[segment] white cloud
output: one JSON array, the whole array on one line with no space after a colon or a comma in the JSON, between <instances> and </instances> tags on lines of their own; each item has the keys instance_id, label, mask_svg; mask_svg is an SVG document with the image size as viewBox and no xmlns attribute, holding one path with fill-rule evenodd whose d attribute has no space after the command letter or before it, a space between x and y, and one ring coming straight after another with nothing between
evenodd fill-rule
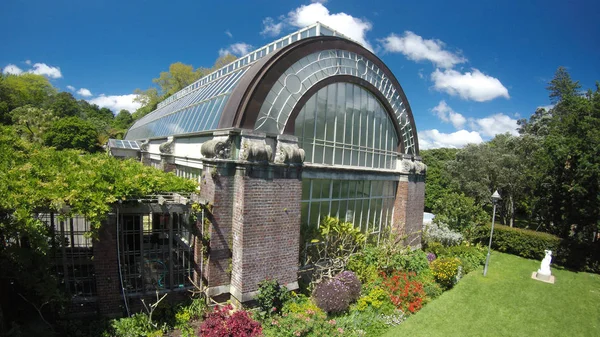
<instances>
[{"instance_id":1,"label":"white cloud","mask_svg":"<svg viewBox=\"0 0 600 337\"><path fill-rule=\"evenodd\" d=\"M225 33L229 38L233 38L233 37L232 33L228 30L226 30Z\"/></svg>"},{"instance_id":2,"label":"white cloud","mask_svg":"<svg viewBox=\"0 0 600 337\"><path fill-rule=\"evenodd\" d=\"M310 0L312 4L313 3L319 3L324 4L328 2L328 0Z\"/></svg>"},{"instance_id":3,"label":"white cloud","mask_svg":"<svg viewBox=\"0 0 600 337\"><path fill-rule=\"evenodd\" d=\"M471 72L461 73L455 70L449 69L442 71L437 69L430 75L436 89L447 93L451 95L457 95L466 100L473 100L479 102L488 101L500 97L510 98L508 91L497 78L492 77L485 74L476 69Z\"/></svg>"},{"instance_id":4,"label":"white cloud","mask_svg":"<svg viewBox=\"0 0 600 337\"><path fill-rule=\"evenodd\" d=\"M468 120L461 114L456 112L443 100L435 107L431 110L436 113L436 114L441 120L445 122L449 122L457 129L461 129Z\"/></svg>"},{"instance_id":5,"label":"white cloud","mask_svg":"<svg viewBox=\"0 0 600 337\"><path fill-rule=\"evenodd\" d=\"M461 148L468 144L473 143L478 144L483 142L483 140L479 133L475 131L460 130L453 133L442 133L435 129L430 130L426 130L418 133L420 149L447 148Z\"/></svg>"},{"instance_id":6,"label":"white cloud","mask_svg":"<svg viewBox=\"0 0 600 337\"><path fill-rule=\"evenodd\" d=\"M92 95L92 94L89 89L84 88L80 88L76 93L84 97L91 97Z\"/></svg>"},{"instance_id":7,"label":"white cloud","mask_svg":"<svg viewBox=\"0 0 600 337\"><path fill-rule=\"evenodd\" d=\"M25 64L30 65L32 64L31 60L28 60L24 61Z\"/></svg>"},{"instance_id":8,"label":"white cloud","mask_svg":"<svg viewBox=\"0 0 600 337\"><path fill-rule=\"evenodd\" d=\"M544 109L547 111L552 110L550 109L554 108L554 105L547 105L543 106L538 106L537 109L543 108Z\"/></svg>"},{"instance_id":9,"label":"white cloud","mask_svg":"<svg viewBox=\"0 0 600 337\"><path fill-rule=\"evenodd\" d=\"M65 87L69 90L74 92L76 89L76 88L70 85L68 85Z\"/></svg>"},{"instance_id":10,"label":"white cloud","mask_svg":"<svg viewBox=\"0 0 600 337\"><path fill-rule=\"evenodd\" d=\"M263 29L260 34L266 36L274 37L280 35L284 27L284 21L276 23L274 19L270 17L268 17L263 20Z\"/></svg>"},{"instance_id":11,"label":"white cloud","mask_svg":"<svg viewBox=\"0 0 600 337\"><path fill-rule=\"evenodd\" d=\"M235 55L239 57L247 54L251 51L253 47L250 45L242 42L240 43L236 43L229 46L228 48L219 50L219 56L223 56L229 54Z\"/></svg>"},{"instance_id":12,"label":"white cloud","mask_svg":"<svg viewBox=\"0 0 600 337\"><path fill-rule=\"evenodd\" d=\"M360 43L368 49L373 50L365 35L372 27L371 23L363 19L357 18L343 12L333 14L321 3L317 2L309 5L304 5L290 12L287 19L290 25L297 27L305 27L318 21L338 31L352 39Z\"/></svg>"},{"instance_id":13,"label":"white cloud","mask_svg":"<svg viewBox=\"0 0 600 337\"><path fill-rule=\"evenodd\" d=\"M424 39L420 36L410 31L405 31L403 36L399 36L392 33L386 38L379 40L383 45L384 50L388 52L398 52L404 54L409 60L418 61L429 60L437 66L444 68L451 68L457 64L464 63L468 60L459 54L444 50L445 45L441 40L428 39Z\"/></svg>"},{"instance_id":14,"label":"white cloud","mask_svg":"<svg viewBox=\"0 0 600 337\"><path fill-rule=\"evenodd\" d=\"M493 137L498 134L510 133L511 135L516 136L518 135L517 129L518 125L517 123L517 119L514 119L509 116L504 114L498 113L485 118L475 119L470 119L469 122L471 129L475 130L482 134L483 136L488 137Z\"/></svg>"},{"instance_id":15,"label":"white cloud","mask_svg":"<svg viewBox=\"0 0 600 337\"><path fill-rule=\"evenodd\" d=\"M105 107L111 109L114 113L118 113L121 109L125 109L131 112L136 110L142 106L139 102L133 102L137 95L133 94L123 95L116 95L106 96L103 94L98 97L89 100L88 103L95 104L101 107Z\"/></svg>"},{"instance_id":16,"label":"white cloud","mask_svg":"<svg viewBox=\"0 0 600 337\"><path fill-rule=\"evenodd\" d=\"M20 75L24 71L17 66L13 64L9 64L3 68L2 73L5 74Z\"/></svg>"},{"instance_id":17,"label":"white cloud","mask_svg":"<svg viewBox=\"0 0 600 337\"><path fill-rule=\"evenodd\" d=\"M33 69L31 69L27 72L39 75L43 75L55 79L63 77L59 67L55 67L49 66L44 63L37 63L33 64Z\"/></svg>"}]
</instances>

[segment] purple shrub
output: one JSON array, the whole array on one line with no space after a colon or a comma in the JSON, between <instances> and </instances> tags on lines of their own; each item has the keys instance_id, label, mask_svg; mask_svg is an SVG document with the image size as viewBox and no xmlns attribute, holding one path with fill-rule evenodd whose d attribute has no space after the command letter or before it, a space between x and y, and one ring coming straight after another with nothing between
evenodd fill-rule
<instances>
[{"instance_id":1,"label":"purple shrub","mask_svg":"<svg viewBox=\"0 0 600 337\"><path fill-rule=\"evenodd\" d=\"M428 254L427 252L427 259L429 262L429 263L433 262L436 258L436 255L433 253L429 252Z\"/></svg>"},{"instance_id":2,"label":"purple shrub","mask_svg":"<svg viewBox=\"0 0 600 337\"><path fill-rule=\"evenodd\" d=\"M330 313L338 313L348 310L351 300L348 287L340 280L336 278L332 278L317 285L313 292L313 297L318 307L324 311Z\"/></svg>"},{"instance_id":3,"label":"purple shrub","mask_svg":"<svg viewBox=\"0 0 600 337\"><path fill-rule=\"evenodd\" d=\"M351 303L356 301L360 297L361 289L361 283L355 273L351 271L344 271L340 273L334 278L339 279L348 289L348 295Z\"/></svg>"}]
</instances>

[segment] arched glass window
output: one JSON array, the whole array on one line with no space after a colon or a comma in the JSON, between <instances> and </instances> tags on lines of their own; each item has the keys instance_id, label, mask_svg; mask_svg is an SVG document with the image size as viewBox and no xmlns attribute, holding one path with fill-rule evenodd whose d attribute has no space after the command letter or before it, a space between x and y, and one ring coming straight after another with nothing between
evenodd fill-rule
<instances>
[{"instance_id":1,"label":"arched glass window","mask_svg":"<svg viewBox=\"0 0 600 337\"><path fill-rule=\"evenodd\" d=\"M378 169L394 169L396 164L398 140L393 123L381 104L375 96L361 86L350 83L333 83L322 88L310 98L300 112L295 122L295 134L299 139L299 145L305 150L306 156L305 163L354 166Z\"/></svg>"}]
</instances>

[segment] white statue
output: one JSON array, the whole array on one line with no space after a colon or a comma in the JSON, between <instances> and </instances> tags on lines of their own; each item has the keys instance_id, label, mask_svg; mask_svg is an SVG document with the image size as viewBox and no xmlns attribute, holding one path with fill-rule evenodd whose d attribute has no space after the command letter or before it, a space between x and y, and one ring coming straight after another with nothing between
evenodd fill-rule
<instances>
[{"instance_id":1,"label":"white statue","mask_svg":"<svg viewBox=\"0 0 600 337\"><path fill-rule=\"evenodd\" d=\"M541 262L541 266L537 273L538 275L549 276L551 275L550 265L552 257L552 251L548 250L545 250L545 256Z\"/></svg>"}]
</instances>

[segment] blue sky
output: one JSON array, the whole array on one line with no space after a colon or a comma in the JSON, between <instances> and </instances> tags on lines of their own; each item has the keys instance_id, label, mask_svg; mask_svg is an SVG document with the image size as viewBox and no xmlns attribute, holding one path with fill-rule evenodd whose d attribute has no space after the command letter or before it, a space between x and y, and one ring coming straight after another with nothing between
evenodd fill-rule
<instances>
[{"instance_id":1,"label":"blue sky","mask_svg":"<svg viewBox=\"0 0 600 337\"><path fill-rule=\"evenodd\" d=\"M123 108L134 110L136 105L131 102L133 89L150 87L152 79L171 64L178 61L198 67L212 65L219 54L228 51L237 54L252 50L317 20L329 25L371 48L392 70L403 87L413 110L422 148L447 146L460 147L467 143L484 141L501 132L515 132L516 119L527 117L538 107L550 105L545 87L558 66L564 66L586 88L591 88L600 77L600 2L592 0L470 1L378 1L333 0L325 1L224 1L220 2L131 0L126 1L4 0L0 3L0 29L5 32L0 46L0 67L4 73L32 72L47 75L58 89L73 92L75 96L115 110Z\"/></svg>"}]
</instances>

